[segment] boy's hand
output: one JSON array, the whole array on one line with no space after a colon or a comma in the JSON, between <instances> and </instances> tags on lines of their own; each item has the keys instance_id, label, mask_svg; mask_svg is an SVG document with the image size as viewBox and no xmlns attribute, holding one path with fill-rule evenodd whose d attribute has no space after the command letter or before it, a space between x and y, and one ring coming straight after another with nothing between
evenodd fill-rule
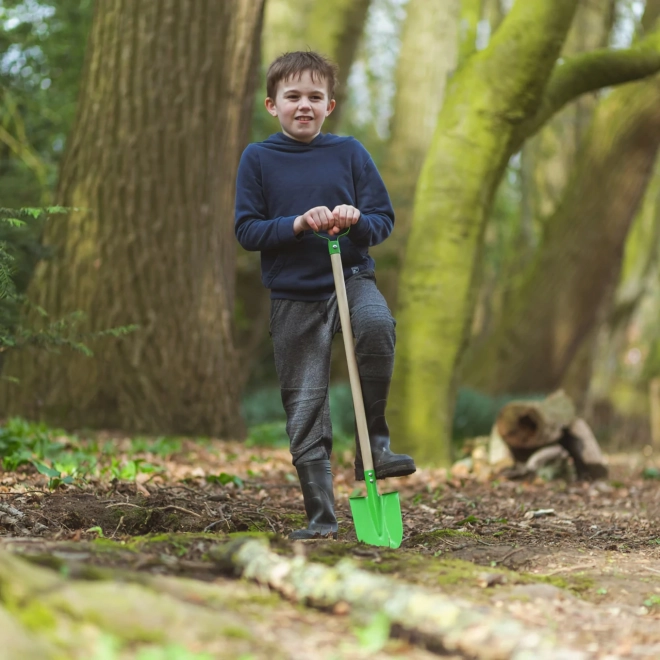
<instances>
[{"instance_id":1,"label":"boy's hand","mask_svg":"<svg viewBox=\"0 0 660 660\"><path fill-rule=\"evenodd\" d=\"M334 220L334 226L330 229L328 233L333 234L338 234L343 230L357 223L360 217L360 211L356 208L350 205L338 205L333 209L332 213Z\"/></svg>"},{"instance_id":2,"label":"boy's hand","mask_svg":"<svg viewBox=\"0 0 660 660\"><path fill-rule=\"evenodd\" d=\"M326 206L319 206L311 209L304 214L296 218L294 222L294 233L297 234L308 229L318 232L323 231L331 232L331 229L335 223L334 216Z\"/></svg>"}]
</instances>

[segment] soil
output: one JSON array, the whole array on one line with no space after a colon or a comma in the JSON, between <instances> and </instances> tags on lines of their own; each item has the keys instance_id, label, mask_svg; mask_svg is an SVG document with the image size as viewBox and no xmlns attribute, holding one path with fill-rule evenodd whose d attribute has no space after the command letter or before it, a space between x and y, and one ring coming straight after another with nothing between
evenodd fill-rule
<instances>
[{"instance_id":1,"label":"soil","mask_svg":"<svg viewBox=\"0 0 660 660\"><path fill-rule=\"evenodd\" d=\"M81 486L64 486L49 492L46 478L31 469L1 475L0 502L24 515L0 524L0 547L81 578L96 570L117 570L181 576L225 586L236 593L233 603L250 634L229 636L233 657L306 658L431 658L433 654L402 638L376 643L366 623L357 623L347 613L314 611L278 599L269 616L249 598L264 593L260 587L220 575L208 556L209 547L237 533L266 533L277 552L306 554L312 560L331 564L348 555L363 568L496 608L534 629L554 631L564 646L584 651L589 658L660 658L660 480L641 478L645 458L634 455L610 455L610 479L593 483L536 480L525 482L422 469L408 478L380 482L380 492L400 491L404 521L404 541L397 551L357 544L347 500L355 489L349 454L336 457L334 467L340 539L290 543L285 536L304 522L303 500L286 450L251 448L235 443L186 441L179 453L165 457L146 454L145 459L163 469L161 473L141 474L131 482L93 480Z\"/></svg>"}]
</instances>

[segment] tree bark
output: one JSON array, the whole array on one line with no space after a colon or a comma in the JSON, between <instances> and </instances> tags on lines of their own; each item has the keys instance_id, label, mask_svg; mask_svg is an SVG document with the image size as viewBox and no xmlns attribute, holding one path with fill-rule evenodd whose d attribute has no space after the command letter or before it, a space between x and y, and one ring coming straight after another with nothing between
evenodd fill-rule
<instances>
[{"instance_id":1,"label":"tree bark","mask_svg":"<svg viewBox=\"0 0 660 660\"><path fill-rule=\"evenodd\" d=\"M234 542L213 548L209 554L224 568L232 570L243 577L266 585L289 599L323 608L329 608L339 603L347 604L354 610L371 614L382 612L391 623L412 634L428 648L444 653L456 653L466 657L487 660L521 660L532 657L542 660L572 655L567 649L558 647L557 640L545 634L531 635L523 624L503 617L485 607L476 609L472 603L432 592L422 587L405 584L385 576L372 575L347 562L331 567L311 563L298 556L292 560L270 551L266 543L260 540L239 539Z\"/></svg>"},{"instance_id":2,"label":"tree bark","mask_svg":"<svg viewBox=\"0 0 660 660\"><path fill-rule=\"evenodd\" d=\"M401 40L401 48L397 65L394 111L390 127L390 134L382 174L396 213L395 231L391 238L372 251L378 265L378 285L392 308L396 308L396 287L400 262L403 258L410 225L416 183L433 134L448 82L458 63L458 31L460 0L435 0L431 4L426 0L409 0Z\"/></svg>"},{"instance_id":3,"label":"tree bark","mask_svg":"<svg viewBox=\"0 0 660 660\"><path fill-rule=\"evenodd\" d=\"M484 8L485 0L460 0L459 39L459 47L458 60L461 65L464 62L476 51L478 27Z\"/></svg>"},{"instance_id":4,"label":"tree bark","mask_svg":"<svg viewBox=\"0 0 660 660\"><path fill-rule=\"evenodd\" d=\"M518 123L535 114L577 7L573 1L518 0L487 47L470 58L451 81L433 140L418 183L413 223L399 285L398 336L397 357L390 408L392 427L401 448L413 454L418 461L448 464L451 459L448 439L453 405L454 371L468 337L473 311L483 233L492 199L511 154L511 146Z\"/></svg>"},{"instance_id":5,"label":"tree bark","mask_svg":"<svg viewBox=\"0 0 660 660\"><path fill-rule=\"evenodd\" d=\"M7 372L20 378L20 385L4 388L5 410L71 427L109 427L134 431L239 436L243 430L238 409L237 364L231 330L234 299L235 242L232 217L237 161L248 136L263 0L198 1L108 0L96 6L77 118L60 178L58 199L63 205L77 208L65 219L48 224L44 241L55 250L55 258L39 266L27 297L58 317L77 309L86 312L90 331L134 323L141 325L139 331L122 342L107 340L98 345L93 360L73 355L37 355L25 352L10 359Z\"/></svg>"},{"instance_id":6,"label":"tree bark","mask_svg":"<svg viewBox=\"0 0 660 660\"><path fill-rule=\"evenodd\" d=\"M503 310L501 321L491 340L471 358L470 382L474 386L492 393L514 392L519 393L552 391L558 387L582 342L593 326L602 302L617 280L626 236L652 172L660 141L660 79L654 78L645 82L630 84L615 91L600 104L571 183L561 204L547 225L542 247L520 292Z\"/></svg>"},{"instance_id":7,"label":"tree bark","mask_svg":"<svg viewBox=\"0 0 660 660\"><path fill-rule=\"evenodd\" d=\"M499 437L505 442L512 455L518 463L526 463L526 467L534 470L534 464L541 464L540 456L534 461L539 449L553 445L558 445L564 448L573 461L578 479L602 479L607 477L608 471L605 461L595 436L586 422L577 416L573 402L563 391L558 391L541 401L516 401L508 403L499 412L495 423L494 436Z\"/></svg>"}]
</instances>

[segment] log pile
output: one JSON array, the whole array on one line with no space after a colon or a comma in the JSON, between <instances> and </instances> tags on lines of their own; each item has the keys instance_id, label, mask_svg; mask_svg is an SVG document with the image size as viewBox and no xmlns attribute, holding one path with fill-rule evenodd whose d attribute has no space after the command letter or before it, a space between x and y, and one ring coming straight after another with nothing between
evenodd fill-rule
<instances>
[{"instance_id":1,"label":"log pile","mask_svg":"<svg viewBox=\"0 0 660 660\"><path fill-rule=\"evenodd\" d=\"M560 390L540 401L513 401L504 406L500 411L495 422L495 430L507 446L516 463L522 463L533 469L534 457L541 449L555 447L545 453L555 453L566 452L573 462L578 479L594 480L607 478L608 468L597 440L588 424L576 414L575 406L568 396Z\"/></svg>"}]
</instances>

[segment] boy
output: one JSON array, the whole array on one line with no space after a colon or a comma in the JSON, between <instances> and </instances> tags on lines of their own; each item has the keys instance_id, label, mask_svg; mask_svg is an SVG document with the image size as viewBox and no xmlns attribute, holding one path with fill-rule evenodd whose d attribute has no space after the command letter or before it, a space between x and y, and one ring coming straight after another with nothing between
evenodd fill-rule
<instances>
[{"instance_id":1,"label":"boy","mask_svg":"<svg viewBox=\"0 0 660 660\"><path fill-rule=\"evenodd\" d=\"M385 186L369 154L356 139L320 133L324 120L334 110L335 65L315 52L291 52L278 57L268 69L266 110L280 121L282 132L246 147L238 168L235 223L236 236L244 249L261 251L262 282L271 292L270 329L294 466L299 476L309 527L290 533L290 539L307 539L337 534L330 460L332 445L328 392L332 337L341 330L327 241L315 236L314 231L335 235L350 228L348 235L339 239L371 447L377 479L408 475L416 470L412 457L392 452L384 414L393 367L396 324L374 280L374 262L367 249L385 240L393 229L394 214ZM364 480L361 453L356 442L355 479Z\"/></svg>"}]
</instances>

